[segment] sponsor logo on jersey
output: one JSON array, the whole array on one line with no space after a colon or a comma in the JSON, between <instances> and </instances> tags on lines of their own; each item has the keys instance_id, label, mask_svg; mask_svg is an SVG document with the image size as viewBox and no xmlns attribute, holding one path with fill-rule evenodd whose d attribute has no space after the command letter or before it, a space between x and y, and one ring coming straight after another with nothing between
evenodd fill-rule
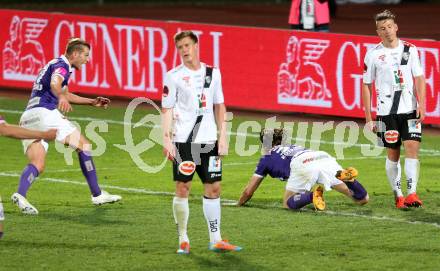
<instances>
[{"instance_id":1,"label":"sponsor logo on jersey","mask_svg":"<svg viewBox=\"0 0 440 271\"><path fill-rule=\"evenodd\" d=\"M62 67L57 67L59 68L55 69L54 74L58 74L62 76L63 77L65 77L67 73L67 70L66 69Z\"/></svg>"},{"instance_id":2,"label":"sponsor logo on jersey","mask_svg":"<svg viewBox=\"0 0 440 271\"><path fill-rule=\"evenodd\" d=\"M386 55L381 55L377 58L383 62L385 61L385 59Z\"/></svg>"},{"instance_id":3,"label":"sponsor logo on jersey","mask_svg":"<svg viewBox=\"0 0 440 271\"><path fill-rule=\"evenodd\" d=\"M200 94L202 95L198 95L199 97L199 108L206 108L206 97L204 93Z\"/></svg>"},{"instance_id":4,"label":"sponsor logo on jersey","mask_svg":"<svg viewBox=\"0 0 440 271\"><path fill-rule=\"evenodd\" d=\"M194 162L192 161L183 161L183 162L179 164L178 169L181 174L188 176L194 173L196 166Z\"/></svg>"},{"instance_id":5,"label":"sponsor logo on jersey","mask_svg":"<svg viewBox=\"0 0 440 271\"><path fill-rule=\"evenodd\" d=\"M386 142L391 144L392 143L396 143L398 141L399 137L399 132L396 130L389 130L385 132L384 137Z\"/></svg>"}]
</instances>

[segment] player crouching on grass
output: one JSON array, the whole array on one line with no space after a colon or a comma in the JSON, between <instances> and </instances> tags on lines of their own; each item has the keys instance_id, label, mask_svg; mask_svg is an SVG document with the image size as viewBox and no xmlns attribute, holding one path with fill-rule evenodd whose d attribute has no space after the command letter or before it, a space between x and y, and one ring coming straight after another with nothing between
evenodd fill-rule
<instances>
[{"instance_id":1,"label":"player crouching on grass","mask_svg":"<svg viewBox=\"0 0 440 271\"><path fill-rule=\"evenodd\" d=\"M324 190L327 191L333 189L341 193L354 200L354 202L360 205L365 205L368 201L368 194L364 187L355 179L358 174L357 170L353 168L343 169L332 156L325 152L309 150L301 146L293 145L282 145L283 129L277 129L271 130L263 129L260 134L260 139L267 154L262 156L257 166L254 174L247 185L242 194L237 205L242 206L248 201L259 186L266 175L282 180L287 182L283 202L283 207L289 209L298 210L312 202L316 210L324 210L326 205L323 196Z\"/></svg>"}]
</instances>

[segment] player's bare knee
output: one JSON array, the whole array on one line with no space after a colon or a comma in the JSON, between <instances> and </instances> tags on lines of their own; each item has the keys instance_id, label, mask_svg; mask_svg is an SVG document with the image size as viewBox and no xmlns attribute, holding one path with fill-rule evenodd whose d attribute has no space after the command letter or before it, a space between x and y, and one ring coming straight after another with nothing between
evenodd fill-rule
<instances>
[{"instance_id":1,"label":"player's bare knee","mask_svg":"<svg viewBox=\"0 0 440 271\"><path fill-rule=\"evenodd\" d=\"M176 191L175 193L177 197L186 198L189 196L190 186L188 183L178 182L178 184L176 186Z\"/></svg>"},{"instance_id":2,"label":"player's bare knee","mask_svg":"<svg viewBox=\"0 0 440 271\"><path fill-rule=\"evenodd\" d=\"M355 202L359 205L364 205L368 203L369 201L369 195L367 194L363 199L359 200L355 200Z\"/></svg>"},{"instance_id":3,"label":"player's bare knee","mask_svg":"<svg viewBox=\"0 0 440 271\"><path fill-rule=\"evenodd\" d=\"M213 183L205 183L204 187L205 187L204 195L209 198L216 198L220 197L221 188L220 183L221 182L215 182Z\"/></svg>"}]
</instances>

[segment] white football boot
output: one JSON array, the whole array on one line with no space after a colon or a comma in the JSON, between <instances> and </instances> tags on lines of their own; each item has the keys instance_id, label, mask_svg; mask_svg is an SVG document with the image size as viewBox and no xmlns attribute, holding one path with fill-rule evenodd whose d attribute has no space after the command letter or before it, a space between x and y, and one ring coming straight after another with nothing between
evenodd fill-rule
<instances>
[{"instance_id":1,"label":"white football boot","mask_svg":"<svg viewBox=\"0 0 440 271\"><path fill-rule=\"evenodd\" d=\"M95 205L100 205L108 203L113 203L121 200L122 198L121 196L117 195L113 195L103 190L101 190L101 194L99 196L93 197L92 195L92 203Z\"/></svg>"},{"instance_id":2,"label":"white football boot","mask_svg":"<svg viewBox=\"0 0 440 271\"><path fill-rule=\"evenodd\" d=\"M11 197L12 202L15 204L16 204L23 214L32 215L38 215L39 212L38 211L33 205L29 203L27 199L20 194L18 193L14 193Z\"/></svg>"}]
</instances>

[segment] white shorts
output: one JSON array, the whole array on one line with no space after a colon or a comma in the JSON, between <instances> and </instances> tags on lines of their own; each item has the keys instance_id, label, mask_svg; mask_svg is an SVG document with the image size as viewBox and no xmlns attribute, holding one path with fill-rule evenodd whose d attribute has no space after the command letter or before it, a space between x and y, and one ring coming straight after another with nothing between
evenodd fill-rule
<instances>
[{"instance_id":1,"label":"white shorts","mask_svg":"<svg viewBox=\"0 0 440 271\"><path fill-rule=\"evenodd\" d=\"M327 153L323 151L312 151L310 152L306 152L293 159L290 164L291 167L290 171L290 175L286 185L286 189L295 193L300 193L313 190L312 189L315 184L319 184L323 185L326 191L331 190L331 187L342 183L344 183L335 177L337 171L343 168L337 163L336 159L331 156Z\"/></svg>"},{"instance_id":2,"label":"white shorts","mask_svg":"<svg viewBox=\"0 0 440 271\"><path fill-rule=\"evenodd\" d=\"M37 107L25 111L22 115L20 119L20 126L26 128L41 131L45 131L49 129L57 129L56 141L63 142L65 138L74 132L77 128L58 111L58 109L51 110L41 107ZM25 154L30 145L37 140L35 139L26 139L22 141ZM48 143L42 139L41 142L47 153L48 147Z\"/></svg>"}]
</instances>

